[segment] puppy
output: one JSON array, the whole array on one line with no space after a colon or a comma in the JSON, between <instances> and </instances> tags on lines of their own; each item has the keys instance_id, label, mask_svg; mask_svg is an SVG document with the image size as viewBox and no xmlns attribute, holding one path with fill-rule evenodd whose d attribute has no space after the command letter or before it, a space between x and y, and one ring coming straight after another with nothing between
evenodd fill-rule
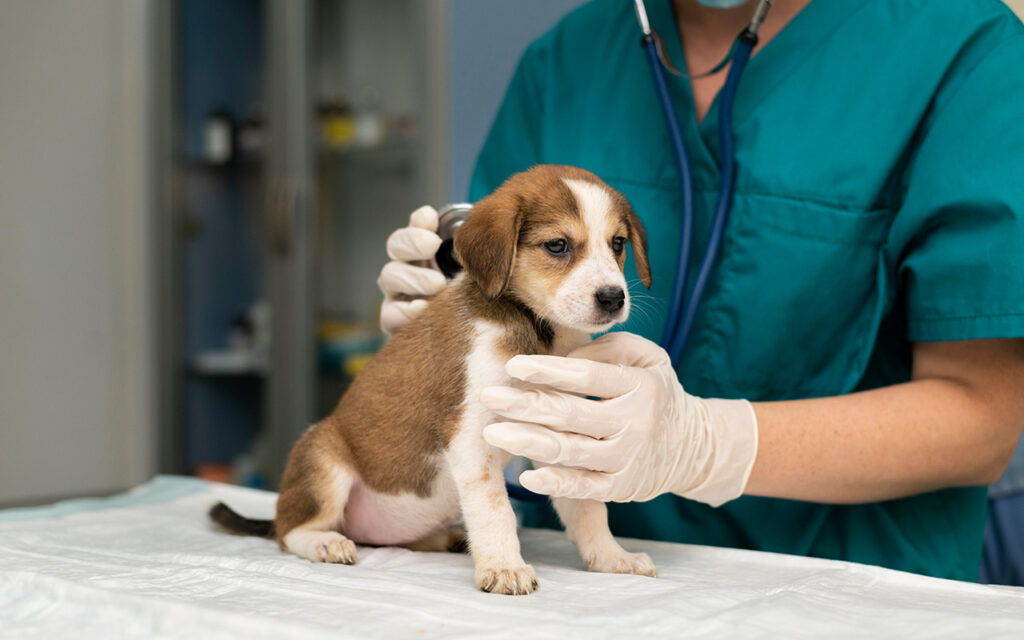
<instances>
[{"instance_id":1,"label":"puppy","mask_svg":"<svg viewBox=\"0 0 1024 640\"><path fill-rule=\"evenodd\" d=\"M482 428L501 419L480 405L480 391L487 386L517 384L506 372L504 363L517 354L564 355L628 317L630 302L623 274L626 243L630 243L641 282L651 287L644 229L625 198L590 172L569 166L541 165L510 177L499 189L476 204L454 237L454 249L465 271L416 318L400 330L356 378L331 415L306 431L289 454L273 523L244 519L220 503L211 510L211 518L230 532L276 537L281 548L311 561L350 564L356 561L356 545L402 545L419 550L447 550L466 536L474 564L474 583L485 592L526 595L537 588L536 573L521 557L516 520L504 485L503 470L510 456L483 441ZM589 570L656 576L656 569L647 555L627 553L611 536L603 502L555 498L553 504ZM465 528L456 527L461 515Z\"/></svg>"}]
</instances>

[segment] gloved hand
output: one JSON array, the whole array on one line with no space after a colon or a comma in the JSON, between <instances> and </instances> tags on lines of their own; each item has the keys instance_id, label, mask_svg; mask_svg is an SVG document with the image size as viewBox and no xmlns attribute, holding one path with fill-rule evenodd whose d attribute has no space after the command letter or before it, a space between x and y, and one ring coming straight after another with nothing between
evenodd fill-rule
<instances>
[{"instance_id":1,"label":"gloved hand","mask_svg":"<svg viewBox=\"0 0 1024 640\"><path fill-rule=\"evenodd\" d=\"M605 335L563 357L516 355L505 366L510 376L545 388L487 387L480 396L486 407L517 422L501 422L487 426L482 434L488 443L548 466L523 472L519 482L534 492L556 496L617 502L647 501L667 491L716 506L742 495L757 453L757 422L752 406L745 400L701 399L685 393L665 351L656 344L634 334L618 332ZM583 396L601 397L599 402Z\"/></svg>"},{"instance_id":2,"label":"gloved hand","mask_svg":"<svg viewBox=\"0 0 1024 640\"><path fill-rule=\"evenodd\" d=\"M444 289L448 282L437 267L434 257L443 240L437 235L438 223L438 214L433 207L424 206L411 213L409 226L395 230L387 240L387 252L391 260L382 269L377 282L385 297L382 307L380 321L382 330L389 335L395 332L409 320L419 314L427 305L426 299Z\"/></svg>"}]
</instances>

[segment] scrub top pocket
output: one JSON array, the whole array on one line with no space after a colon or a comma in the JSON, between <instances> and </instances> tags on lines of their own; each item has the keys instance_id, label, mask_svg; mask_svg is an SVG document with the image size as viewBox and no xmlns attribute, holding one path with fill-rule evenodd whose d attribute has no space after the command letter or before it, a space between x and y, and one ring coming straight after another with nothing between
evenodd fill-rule
<instances>
[{"instance_id":1,"label":"scrub top pocket","mask_svg":"<svg viewBox=\"0 0 1024 640\"><path fill-rule=\"evenodd\" d=\"M851 391L863 375L888 303L889 289L881 250L893 215L889 210L849 211L827 205L756 195L737 194L721 255L696 324L688 357L681 376L691 392L742 397L752 400L789 399L834 395Z\"/></svg>"}]
</instances>

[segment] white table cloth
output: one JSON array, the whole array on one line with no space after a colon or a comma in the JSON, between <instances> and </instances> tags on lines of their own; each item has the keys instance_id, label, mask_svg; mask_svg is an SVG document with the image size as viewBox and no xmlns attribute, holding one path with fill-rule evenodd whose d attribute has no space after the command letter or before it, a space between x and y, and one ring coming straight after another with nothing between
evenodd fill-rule
<instances>
[{"instance_id":1,"label":"white table cloth","mask_svg":"<svg viewBox=\"0 0 1024 640\"><path fill-rule=\"evenodd\" d=\"M850 638L1024 638L1024 589L985 586L930 578L857 564L755 552L625 539L625 548L649 552L659 569L660 579L584 572L574 548L559 531L522 530L523 557L536 567L541 589L528 597L485 594L473 588L471 559L461 554L417 553L395 548L360 548L356 566L315 564L281 552L272 541L226 535L212 528L205 511L218 499L252 516L270 516L276 494L176 477L161 477L127 494L105 499L69 502L41 508L0 511L0 638L304 638L588 638L616 637L727 638L781 637Z\"/></svg>"}]
</instances>

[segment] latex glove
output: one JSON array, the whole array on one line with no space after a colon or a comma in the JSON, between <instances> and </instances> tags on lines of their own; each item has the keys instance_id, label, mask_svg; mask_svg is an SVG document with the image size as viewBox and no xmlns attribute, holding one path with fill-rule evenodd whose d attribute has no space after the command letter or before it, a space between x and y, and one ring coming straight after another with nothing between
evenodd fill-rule
<instances>
[{"instance_id":1,"label":"latex glove","mask_svg":"<svg viewBox=\"0 0 1024 640\"><path fill-rule=\"evenodd\" d=\"M490 444L549 466L523 472L519 482L530 491L555 496L616 502L647 501L667 491L716 506L742 495L757 452L757 425L752 406L745 400L702 399L685 393L665 351L656 344L633 334L615 331L571 352L567 358L548 356L515 356L505 365L510 376L544 388L487 387L482 391L481 400L491 410L515 421L487 425L482 435ZM598 402L584 396L604 398Z\"/></svg>"},{"instance_id":2,"label":"latex glove","mask_svg":"<svg viewBox=\"0 0 1024 640\"><path fill-rule=\"evenodd\" d=\"M437 267L434 257L443 240L437 235L438 223L438 214L433 207L424 206L411 213L409 226L397 230L390 235L387 241L387 253L391 260L382 269L378 279L378 285L385 296L381 311L380 321L382 330L389 335L396 331L425 308L429 298L445 288L448 281Z\"/></svg>"}]
</instances>

